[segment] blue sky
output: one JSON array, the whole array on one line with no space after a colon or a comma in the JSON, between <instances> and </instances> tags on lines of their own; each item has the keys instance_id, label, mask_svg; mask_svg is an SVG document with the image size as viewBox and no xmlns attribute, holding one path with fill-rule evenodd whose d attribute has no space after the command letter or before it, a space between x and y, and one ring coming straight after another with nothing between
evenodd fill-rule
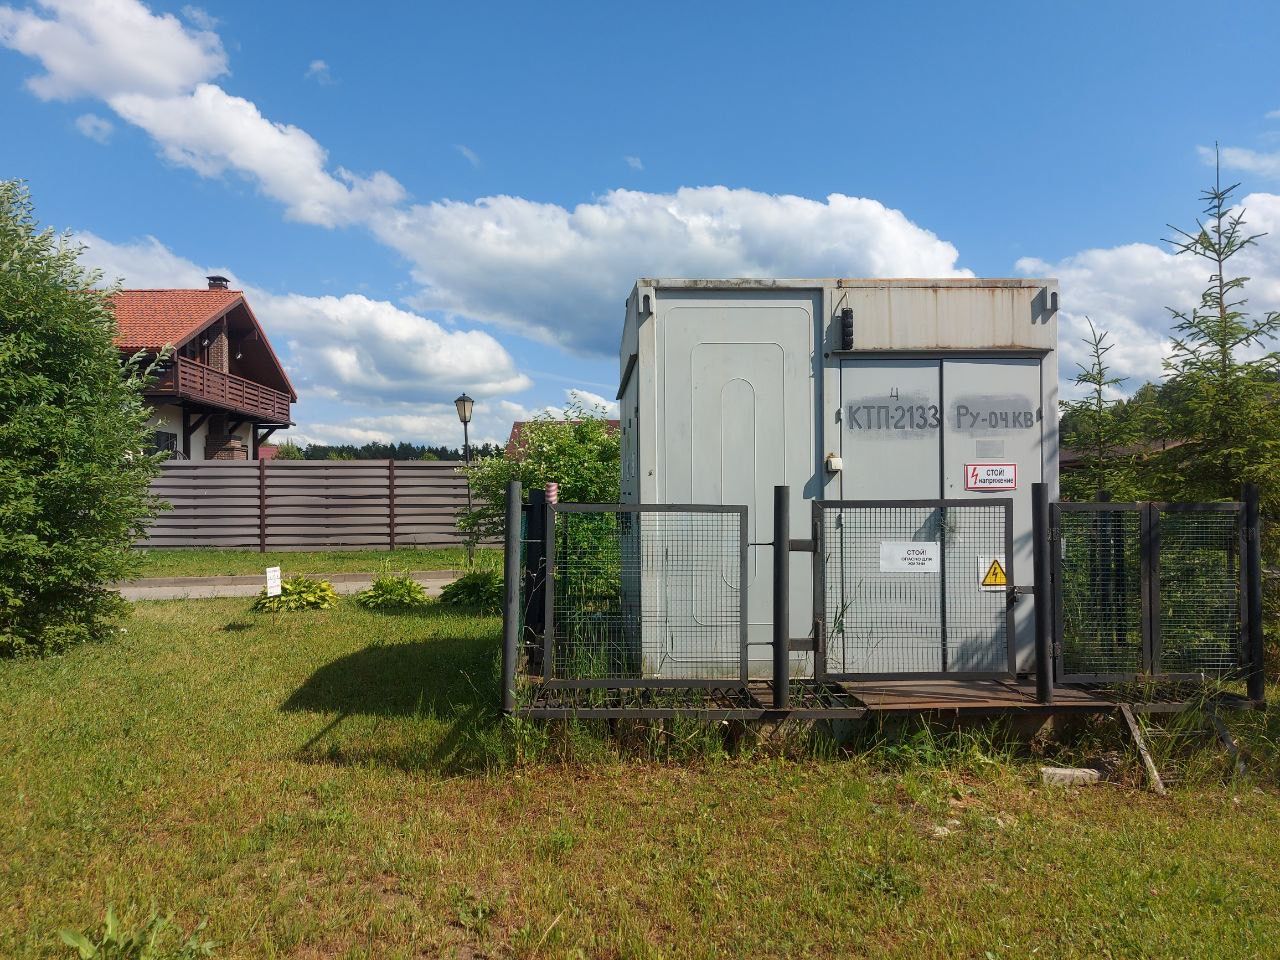
<instances>
[{"instance_id":1,"label":"blue sky","mask_svg":"<svg viewBox=\"0 0 1280 960\"><path fill-rule=\"evenodd\" d=\"M376 12L339 3L142 3L137 0L49 0L0 6L1 175L28 179L42 219L89 244L84 259L133 286L194 286L208 270L226 271L246 290L300 390L297 437L324 441L394 439L457 442L451 399L462 388L476 396L480 437L503 439L512 419L565 402L567 389L612 398L623 301L637 275L1056 275L1062 280L1064 375L1069 376L1085 314L1113 332L1117 366L1137 383L1158 375L1169 332L1165 306L1193 303L1205 272L1159 244L1167 222L1189 223L1212 172L1204 149L1221 140L1227 176L1241 181L1254 228L1280 231L1280 85L1272 70L1280 7L1260 2L1207 5L1191 3L612 4L400 4ZM1280 243L1268 237L1246 260L1255 306L1280 307Z\"/></svg>"}]
</instances>

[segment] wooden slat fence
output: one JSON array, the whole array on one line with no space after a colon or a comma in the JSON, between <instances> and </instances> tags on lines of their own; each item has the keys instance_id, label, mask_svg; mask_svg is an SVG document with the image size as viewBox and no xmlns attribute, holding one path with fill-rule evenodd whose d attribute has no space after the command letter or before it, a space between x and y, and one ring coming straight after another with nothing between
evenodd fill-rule
<instances>
[{"instance_id":1,"label":"wooden slat fence","mask_svg":"<svg viewBox=\"0 0 1280 960\"><path fill-rule=\"evenodd\" d=\"M456 526L456 518L466 507L466 483L455 462L385 461L354 461L166 462L151 486L152 493L172 506L158 514L140 545L150 548L179 547L217 547L285 551L350 548L354 549L462 545L465 541Z\"/></svg>"}]
</instances>

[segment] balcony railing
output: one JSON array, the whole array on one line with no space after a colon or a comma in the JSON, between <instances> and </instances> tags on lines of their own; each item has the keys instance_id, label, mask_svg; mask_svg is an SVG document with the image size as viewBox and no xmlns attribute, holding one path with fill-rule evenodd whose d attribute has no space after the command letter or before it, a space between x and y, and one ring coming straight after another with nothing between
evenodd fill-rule
<instances>
[{"instance_id":1,"label":"balcony railing","mask_svg":"<svg viewBox=\"0 0 1280 960\"><path fill-rule=\"evenodd\" d=\"M266 422L289 423L291 395L238 376L222 372L191 359L176 356L162 365L147 393L158 395L169 395L193 400L238 413Z\"/></svg>"}]
</instances>

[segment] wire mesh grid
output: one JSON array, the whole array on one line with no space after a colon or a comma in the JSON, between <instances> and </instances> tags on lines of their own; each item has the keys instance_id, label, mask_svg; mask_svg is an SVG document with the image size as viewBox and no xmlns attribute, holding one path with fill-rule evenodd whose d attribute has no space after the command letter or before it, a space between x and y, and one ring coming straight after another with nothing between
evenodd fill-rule
<instances>
[{"instance_id":1,"label":"wire mesh grid","mask_svg":"<svg viewBox=\"0 0 1280 960\"><path fill-rule=\"evenodd\" d=\"M1143 669L1141 511L1113 509L1084 512L1061 512L1059 522L1061 542L1060 551L1061 654L1064 673L1075 675L1135 674Z\"/></svg>"},{"instance_id":2,"label":"wire mesh grid","mask_svg":"<svg viewBox=\"0 0 1280 960\"><path fill-rule=\"evenodd\" d=\"M874 674L1007 673L1010 648L1005 587L983 590L982 581L997 559L1009 583L1006 550L1007 513L1004 505L977 503L953 506L825 506L821 508L822 564L826 634L826 671L833 675ZM892 558L911 544L920 544L924 558L917 569L897 570Z\"/></svg>"},{"instance_id":3,"label":"wire mesh grid","mask_svg":"<svg viewBox=\"0 0 1280 960\"><path fill-rule=\"evenodd\" d=\"M1238 511L1161 511L1159 515L1160 671L1167 673L1199 673L1214 674L1230 672L1243 663L1241 610L1242 514Z\"/></svg>"},{"instance_id":4,"label":"wire mesh grid","mask_svg":"<svg viewBox=\"0 0 1280 960\"><path fill-rule=\"evenodd\" d=\"M564 681L603 680L722 680L743 678L742 572L744 560L744 520L741 511L702 511L695 508L650 510L644 508L602 512L555 512L551 678Z\"/></svg>"}]
</instances>

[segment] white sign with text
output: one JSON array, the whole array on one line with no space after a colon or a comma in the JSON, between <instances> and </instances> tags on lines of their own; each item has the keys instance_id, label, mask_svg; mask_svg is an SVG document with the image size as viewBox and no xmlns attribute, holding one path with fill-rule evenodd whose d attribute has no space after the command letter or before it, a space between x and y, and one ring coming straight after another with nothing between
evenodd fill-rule
<instances>
[{"instance_id":1,"label":"white sign with text","mask_svg":"<svg viewBox=\"0 0 1280 960\"><path fill-rule=\"evenodd\" d=\"M1008 491L1016 489L1016 463L985 463L983 464L965 464L965 491Z\"/></svg>"},{"instance_id":2,"label":"white sign with text","mask_svg":"<svg viewBox=\"0 0 1280 960\"><path fill-rule=\"evenodd\" d=\"M268 596L281 596L281 568L277 566L266 568L266 591Z\"/></svg>"},{"instance_id":3,"label":"white sign with text","mask_svg":"<svg viewBox=\"0 0 1280 960\"><path fill-rule=\"evenodd\" d=\"M940 568L940 543L933 541L880 541L880 571L891 573L923 573L938 572Z\"/></svg>"}]
</instances>

